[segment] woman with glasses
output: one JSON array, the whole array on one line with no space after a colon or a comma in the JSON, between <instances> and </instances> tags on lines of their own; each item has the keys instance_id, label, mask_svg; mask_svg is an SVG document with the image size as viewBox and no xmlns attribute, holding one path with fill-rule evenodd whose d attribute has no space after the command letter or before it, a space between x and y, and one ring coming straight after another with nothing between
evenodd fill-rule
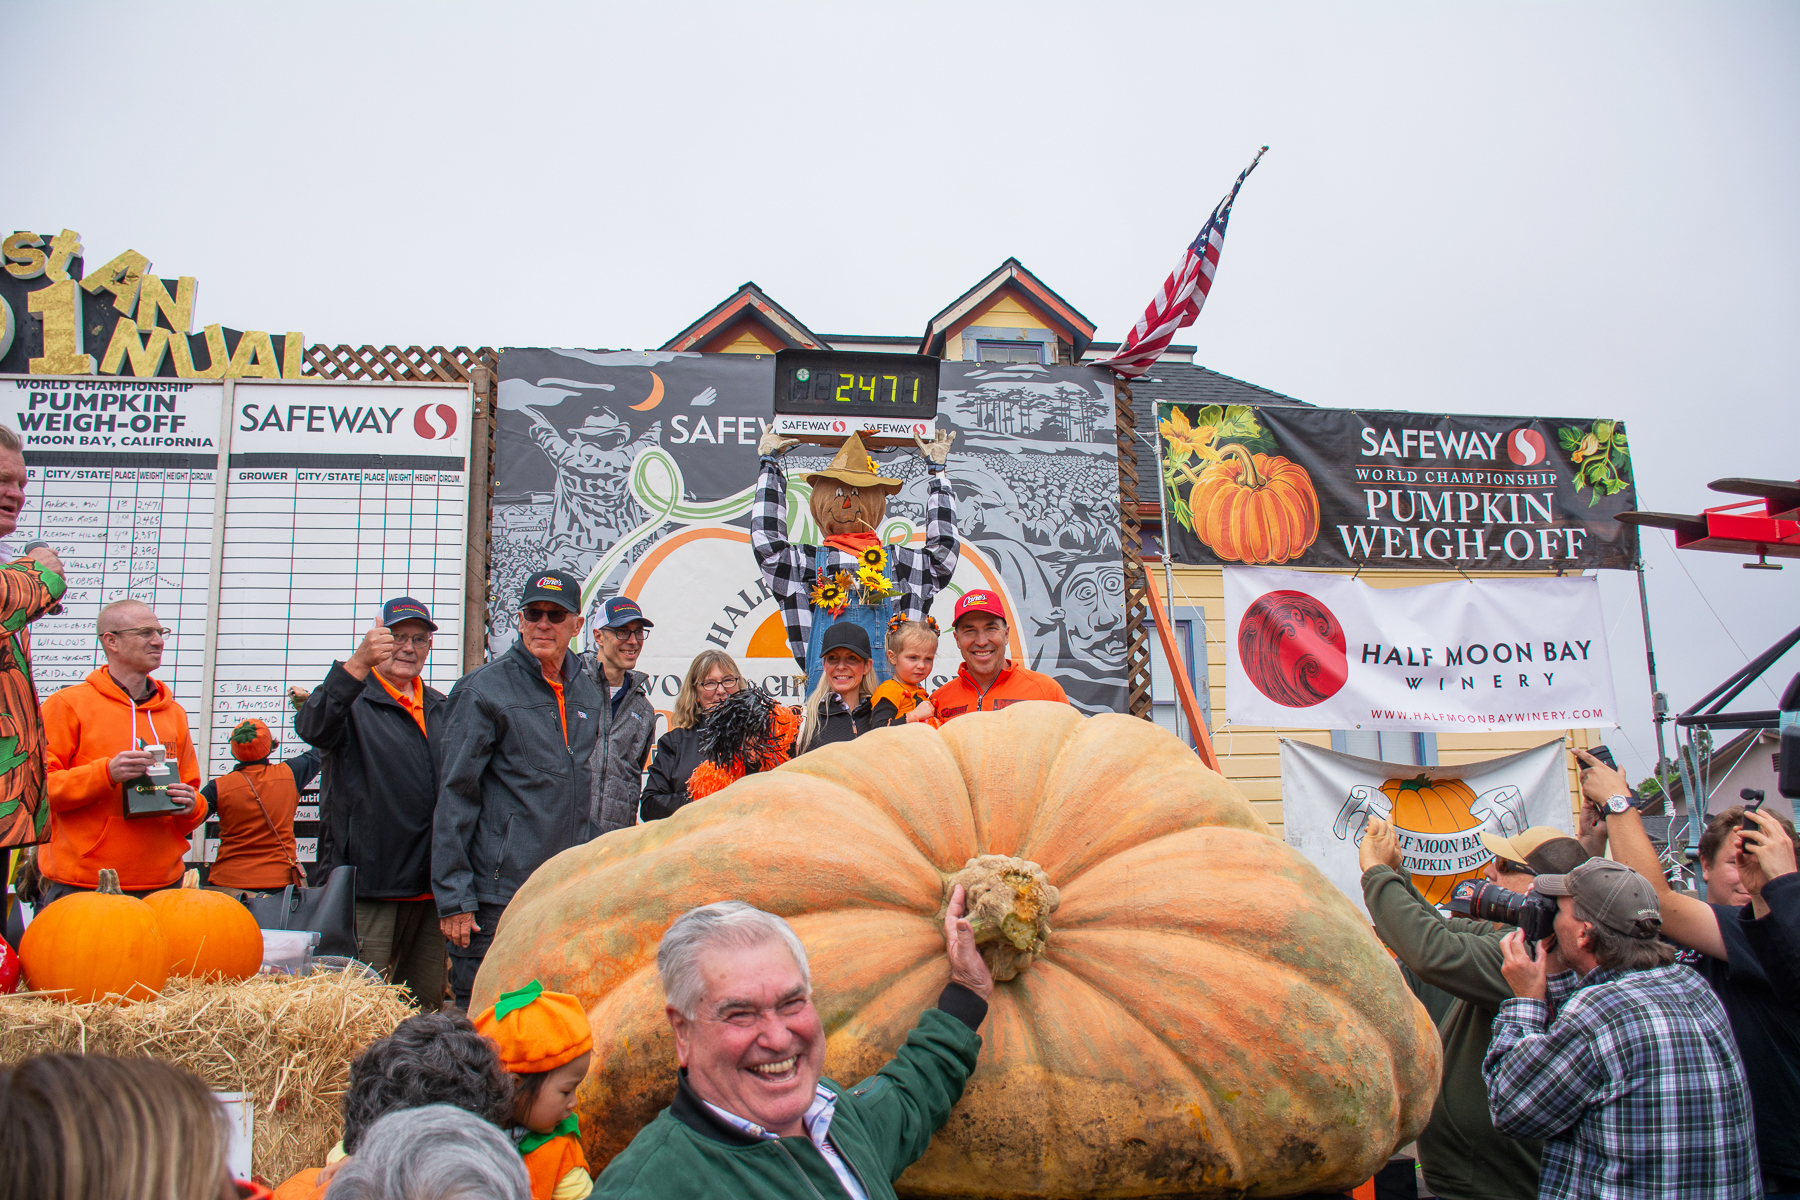
<instances>
[{"instance_id":1,"label":"woman with glasses","mask_svg":"<svg viewBox=\"0 0 1800 1200\"><path fill-rule=\"evenodd\" d=\"M660 738L643 789L641 816L646 821L667 817L688 802L687 780L703 760L699 745L697 726L706 712L745 686L732 656L717 650L707 650L698 655L688 667L670 722L670 731Z\"/></svg>"}]
</instances>

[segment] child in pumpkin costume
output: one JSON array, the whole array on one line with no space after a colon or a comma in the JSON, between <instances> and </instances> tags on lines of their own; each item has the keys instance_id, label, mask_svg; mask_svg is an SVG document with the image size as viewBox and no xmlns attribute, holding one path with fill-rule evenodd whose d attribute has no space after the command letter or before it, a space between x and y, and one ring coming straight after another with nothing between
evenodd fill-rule
<instances>
[{"instance_id":1,"label":"child in pumpkin costume","mask_svg":"<svg viewBox=\"0 0 1800 1200\"><path fill-rule=\"evenodd\" d=\"M536 979L523 988L501 994L498 1000L474 1019L475 1029L497 1045L504 1067L515 1076L514 1128L510 1130L529 1174L533 1200L584 1200L594 1187L581 1144L572 1098L591 1064L593 1039L586 1014L576 996L545 991Z\"/></svg>"}]
</instances>

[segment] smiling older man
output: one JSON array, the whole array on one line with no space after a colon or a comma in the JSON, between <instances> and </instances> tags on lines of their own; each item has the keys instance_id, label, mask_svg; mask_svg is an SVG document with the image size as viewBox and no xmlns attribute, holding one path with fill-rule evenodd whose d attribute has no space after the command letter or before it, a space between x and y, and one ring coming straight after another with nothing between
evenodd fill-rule
<instances>
[{"instance_id":1,"label":"smiling older man","mask_svg":"<svg viewBox=\"0 0 1800 1200\"><path fill-rule=\"evenodd\" d=\"M951 980L881 1072L849 1090L822 1077L826 1035L813 1000L806 951L786 921L738 901L715 903L688 912L671 926L658 949L658 965L681 1068L675 1098L605 1170L593 1194L619 1200L786 1200L797 1197L891 1200L894 1180L924 1152L960 1097L982 1045L978 1030L994 983L965 917L963 888L955 888L944 921Z\"/></svg>"}]
</instances>

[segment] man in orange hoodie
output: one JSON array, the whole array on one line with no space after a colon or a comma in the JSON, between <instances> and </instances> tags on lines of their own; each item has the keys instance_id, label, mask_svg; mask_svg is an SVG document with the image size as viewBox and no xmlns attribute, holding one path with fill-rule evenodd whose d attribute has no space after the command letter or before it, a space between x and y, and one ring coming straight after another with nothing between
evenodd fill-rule
<instances>
[{"instance_id":1,"label":"man in orange hoodie","mask_svg":"<svg viewBox=\"0 0 1800 1200\"><path fill-rule=\"evenodd\" d=\"M971 711L993 711L1024 700L1068 701L1063 689L1050 676L1014 665L1007 655L1008 627L1004 605L996 593L978 589L961 595L953 610L953 631L963 662L956 675L930 695L930 703L940 723Z\"/></svg>"},{"instance_id":2,"label":"man in orange hoodie","mask_svg":"<svg viewBox=\"0 0 1800 1200\"><path fill-rule=\"evenodd\" d=\"M96 624L107 665L43 701L51 835L39 852L39 869L43 877L40 907L72 892L95 889L100 868L117 870L121 889L137 897L175 884L181 876L190 833L206 819L205 806L198 801L199 769L185 713L167 686L149 676L160 667L167 632L147 605L126 599L104 607ZM145 746L161 743L177 779L168 785L169 800L184 806L179 812L125 819L123 785L146 774L154 759Z\"/></svg>"}]
</instances>

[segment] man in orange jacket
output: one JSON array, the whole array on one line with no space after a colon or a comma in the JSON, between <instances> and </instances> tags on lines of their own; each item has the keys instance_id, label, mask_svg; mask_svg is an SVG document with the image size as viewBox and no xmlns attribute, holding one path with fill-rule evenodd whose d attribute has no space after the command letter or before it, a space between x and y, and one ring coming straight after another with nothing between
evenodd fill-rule
<instances>
[{"instance_id":1,"label":"man in orange jacket","mask_svg":"<svg viewBox=\"0 0 1800 1200\"><path fill-rule=\"evenodd\" d=\"M1006 612L998 594L979 589L963 594L953 609L953 631L963 662L956 676L935 691L929 698L938 723L972 711L991 711L1025 700L1068 701L1063 689L1050 676L1014 665L1006 655L1008 632Z\"/></svg>"},{"instance_id":2,"label":"man in orange jacket","mask_svg":"<svg viewBox=\"0 0 1800 1200\"><path fill-rule=\"evenodd\" d=\"M95 889L100 868L116 869L122 891L139 897L179 881L190 833L205 820L206 812L198 798L199 770L185 712L165 685L149 676L161 666L166 631L148 605L125 599L102 608L97 626L107 665L43 701L51 835L39 852L39 869L43 877L40 907L72 892ZM168 785L169 800L185 806L178 812L125 819L123 785L146 774L154 761L151 752L140 747L161 743L177 778Z\"/></svg>"}]
</instances>

